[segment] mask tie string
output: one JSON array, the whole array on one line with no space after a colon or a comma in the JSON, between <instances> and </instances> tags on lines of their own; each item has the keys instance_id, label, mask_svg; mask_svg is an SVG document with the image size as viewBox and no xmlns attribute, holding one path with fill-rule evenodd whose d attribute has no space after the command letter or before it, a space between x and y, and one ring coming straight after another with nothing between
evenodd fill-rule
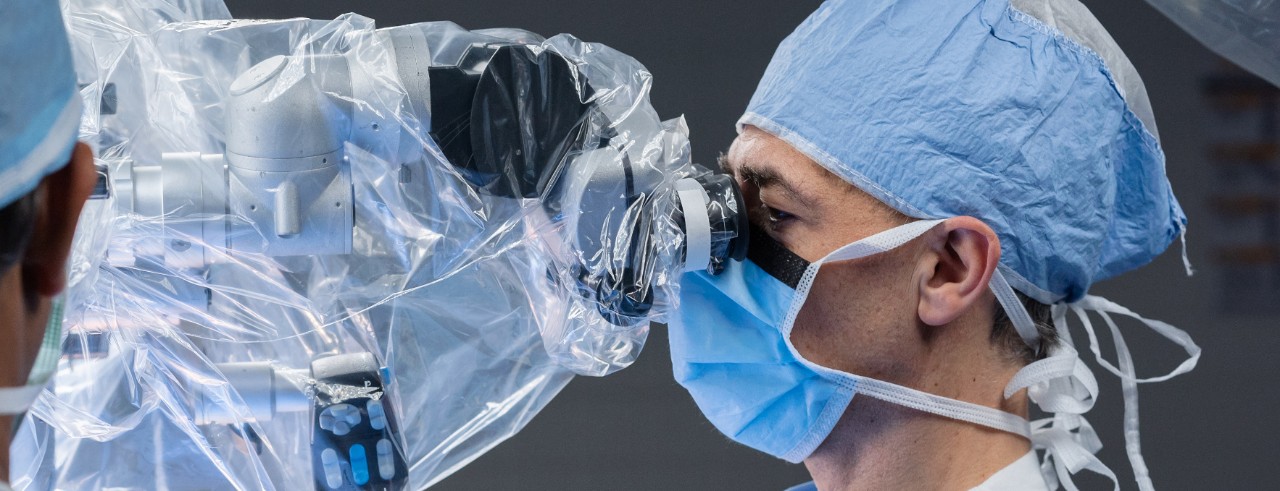
<instances>
[{"instance_id":1,"label":"mask tie string","mask_svg":"<svg viewBox=\"0 0 1280 491\"><path fill-rule=\"evenodd\" d=\"M1098 296L1087 296L1072 305L1072 309L1081 320L1089 337L1091 350L1100 365L1120 378L1124 400L1124 431L1126 451L1140 489L1144 491L1152 491L1154 487L1141 452L1139 424L1137 383L1161 382L1192 370L1198 362L1201 350L1185 331L1158 320L1147 319L1118 304ZM1113 314L1124 315L1137 320L1180 347L1187 353L1188 357L1173 370L1163 375L1146 378L1138 378L1131 354L1118 326L1112 317ZM1102 356L1096 334L1087 317L1087 311L1094 311L1102 317L1111 332L1119 366L1113 365Z\"/></svg>"},{"instance_id":2,"label":"mask tie string","mask_svg":"<svg viewBox=\"0 0 1280 491\"><path fill-rule=\"evenodd\" d=\"M1144 318L1128 309L1101 297L1087 296L1071 304L1053 306L1053 323L1062 341L1052 349L1053 355L1028 365L1015 374L1005 391L1006 398L1025 388L1029 398L1052 417L1034 421L1031 426L1033 447L1046 451L1040 471L1052 489L1060 484L1069 491L1076 491L1071 475L1087 469L1111 479L1116 490L1120 489L1116 475L1095 456L1102 444L1083 414L1092 408L1097 395L1097 381L1074 348L1066 320L1068 311L1075 313L1089 337L1090 349L1100 365L1120 378L1125 405L1124 430L1126 451L1140 489L1146 491L1154 489L1140 446L1137 384L1163 381L1194 369L1201 351L1186 332L1163 322ZM1184 349L1189 357L1168 374L1138 379L1132 356L1113 315L1122 315L1134 318ZM1089 310L1095 312L1104 320L1113 337L1117 358L1116 365L1103 358L1094 326L1088 315ZM1007 310L1012 307L1003 301Z\"/></svg>"},{"instance_id":3,"label":"mask tie string","mask_svg":"<svg viewBox=\"0 0 1280 491\"><path fill-rule=\"evenodd\" d=\"M992 408L947 398L884 381L849 374L813 363L801 356L789 339L796 317L808 296L821 265L831 262L857 259L892 250L922 235L940 224L944 220L922 220L903 225L868 237L840 248L809 265L798 283L789 309L780 327L788 348L794 356L812 370L841 384L851 387L857 386L857 393L914 409L1011 433L1030 438L1030 428L1028 422L1022 417Z\"/></svg>"},{"instance_id":4,"label":"mask tie string","mask_svg":"<svg viewBox=\"0 0 1280 491\"><path fill-rule=\"evenodd\" d=\"M1043 411L1054 416L1032 422L1030 439L1034 449L1045 451L1040 471L1050 489L1056 489L1060 484L1069 491L1078 491L1070 476L1086 469L1109 478L1115 490L1120 488L1114 472L1095 456L1102 446L1096 432L1083 415L1093 408L1099 390L1098 383L1092 372L1080 358L1065 327L1065 307L1056 304L1053 308L1054 324L1061 335L1059 343L1051 348L1052 355L1029 364L1018 371L1011 379L1004 392L1006 399L1026 388L1029 399ZM1006 309L1026 310L1019 302L1014 306L1005 302Z\"/></svg>"},{"instance_id":5,"label":"mask tie string","mask_svg":"<svg viewBox=\"0 0 1280 491\"><path fill-rule=\"evenodd\" d=\"M1119 481L1114 472L1095 455L1102 445L1095 431L1083 415L1065 413L1061 413L1049 418L1038 420L1032 424L1032 436L1033 448L1045 450L1045 458L1041 465L1041 473L1050 489L1057 489L1059 484L1069 491L1079 491L1070 477L1072 475L1086 469L1108 478L1116 491L1120 490Z\"/></svg>"}]
</instances>

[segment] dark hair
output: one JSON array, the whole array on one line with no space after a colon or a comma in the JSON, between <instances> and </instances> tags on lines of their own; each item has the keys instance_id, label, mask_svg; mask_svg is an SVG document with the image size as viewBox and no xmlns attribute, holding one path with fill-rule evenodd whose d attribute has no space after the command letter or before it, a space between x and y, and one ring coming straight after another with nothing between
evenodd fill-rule
<instances>
[{"instance_id":1,"label":"dark hair","mask_svg":"<svg viewBox=\"0 0 1280 491\"><path fill-rule=\"evenodd\" d=\"M1006 311L997 300L992 332L990 338L992 342L998 344L1010 358L1025 363L1030 363L1047 356L1050 349L1058 343L1059 336L1052 322L1052 307L1029 297L1018 291L1016 295L1032 319L1040 336L1039 354L1030 346L1025 343L1014 327Z\"/></svg>"},{"instance_id":2,"label":"dark hair","mask_svg":"<svg viewBox=\"0 0 1280 491\"><path fill-rule=\"evenodd\" d=\"M29 244L35 223L37 204L37 191L33 190L0 210L0 275L4 274L22 258Z\"/></svg>"}]
</instances>

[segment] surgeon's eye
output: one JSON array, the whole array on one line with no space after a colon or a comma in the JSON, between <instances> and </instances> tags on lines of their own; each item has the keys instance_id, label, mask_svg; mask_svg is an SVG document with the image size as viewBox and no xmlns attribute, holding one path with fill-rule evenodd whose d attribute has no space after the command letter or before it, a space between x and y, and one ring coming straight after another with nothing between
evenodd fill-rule
<instances>
[{"instance_id":1,"label":"surgeon's eye","mask_svg":"<svg viewBox=\"0 0 1280 491\"><path fill-rule=\"evenodd\" d=\"M761 204L770 227L776 229L784 225L795 217L793 215L783 210L778 209Z\"/></svg>"}]
</instances>

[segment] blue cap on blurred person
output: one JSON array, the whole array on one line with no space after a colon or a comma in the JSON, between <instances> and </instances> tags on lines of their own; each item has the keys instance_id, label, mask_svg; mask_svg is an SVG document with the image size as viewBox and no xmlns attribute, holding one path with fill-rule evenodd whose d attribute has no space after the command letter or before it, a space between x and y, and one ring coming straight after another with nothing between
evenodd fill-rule
<instances>
[{"instance_id":1,"label":"blue cap on blurred person","mask_svg":"<svg viewBox=\"0 0 1280 491\"><path fill-rule=\"evenodd\" d=\"M34 189L42 178L64 166L69 161L78 133L82 104L77 88L71 50L57 0L5 0L0 7L0 71L0 207L6 206Z\"/></svg>"},{"instance_id":2,"label":"blue cap on blurred person","mask_svg":"<svg viewBox=\"0 0 1280 491\"><path fill-rule=\"evenodd\" d=\"M979 217L998 233L1002 247L1001 269L1013 287L1043 303L1079 300L1093 283L1150 262L1184 230L1185 217L1165 177L1165 161L1144 86L1133 66L1092 14L1076 0L835 0L826 2L780 45L738 126L752 125L783 139L827 169L899 211L916 218Z\"/></svg>"}]
</instances>

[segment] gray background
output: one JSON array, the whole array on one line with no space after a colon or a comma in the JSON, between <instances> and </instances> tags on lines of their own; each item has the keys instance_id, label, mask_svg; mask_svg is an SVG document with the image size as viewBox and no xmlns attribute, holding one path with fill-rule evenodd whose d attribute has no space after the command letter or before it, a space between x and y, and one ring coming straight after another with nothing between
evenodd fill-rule
<instances>
[{"instance_id":1,"label":"gray background","mask_svg":"<svg viewBox=\"0 0 1280 491\"><path fill-rule=\"evenodd\" d=\"M1190 219L1190 257L1199 274L1185 277L1176 245L1154 263L1124 277L1097 285L1092 292L1188 330L1206 352L1197 370L1174 381L1141 387L1143 451L1157 487L1164 489L1255 489L1272 487L1279 424L1273 416L1279 393L1280 358L1274 355L1280 344L1273 315L1243 313L1222 307L1240 283L1225 277L1214 256L1215 237L1227 233L1220 217L1208 205L1211 195L1231 192L1204 156L1217 117L1201 94L1203 76L1217 65L1215 57L1140 0L1085 0L1130 57L1147 83L1167 156L1169 177ZM233 16L248 18L312 17L329 19L350 10L375 19L383 26L431 20L452 20L467 28L520 27L547 35L568 31L586 40L605 43L641 60L654 74L653 104L665 118L685 114L691 127L696 161L708 163L732 141L734 124L778 42L819 3L814 1L639 1L583 0L549 2L482 0L455 1L227 0ZM522 432L436 487L447 490L494 489L642 490L690 489L777 490L808 479L803 467L772 459L729 442L704 421L685 391L672 381L665 331L656 327L646 350L634 366L606 379L577 378ZM1126 489L1135 488L1123 449L1119 384L1111 374L1095 369L1104 391L1090 418L1106 443L1101 456L1120 476ZM1171 345L1127 325L1141 374L1154 375L1171 369L1182 357ZM1277 297L1263 296L1243 304L1272 312ZM1076 479L1083 489L1110 489L1109 483L1085 477Z\"/></svg>"}]
</instances>

